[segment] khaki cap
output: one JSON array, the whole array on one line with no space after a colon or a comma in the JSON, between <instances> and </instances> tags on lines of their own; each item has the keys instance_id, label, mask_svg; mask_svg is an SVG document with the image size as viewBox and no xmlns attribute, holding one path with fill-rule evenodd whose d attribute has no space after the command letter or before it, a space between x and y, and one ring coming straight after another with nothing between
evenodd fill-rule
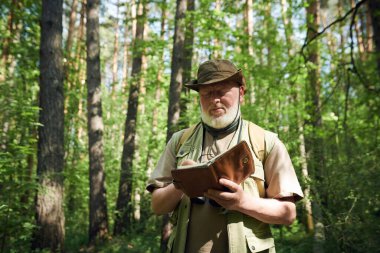
<instances>
[{"instance_id":1,"label":"khaki cap","mask_svg":"<svg viewBox=\"0 0 380 253\"><path fill-rule=\"evenodd\" d=\"M215 84L221 84L225 82L230 80L235 81L241 86L245 86L245 80L243 75L241 69L237 69L235 65L231 62L227 60L210 60L203 63L199 66L197 75L197 79L193 80L185 85L187 87L196 91L198 91L200 86Z\"/></svg>"}]
</instances>

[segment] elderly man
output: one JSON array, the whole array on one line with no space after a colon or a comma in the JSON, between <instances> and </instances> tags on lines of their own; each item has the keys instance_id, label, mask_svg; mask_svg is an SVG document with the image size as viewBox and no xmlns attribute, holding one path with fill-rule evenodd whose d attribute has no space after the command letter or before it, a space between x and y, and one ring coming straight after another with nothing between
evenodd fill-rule
<instances>
[{"instance_id":1,"label":"elderly man","mask_svg":"<svg viewBox=\"0 0 380 253\"><path fill-rule=\"evenodd\" d=\"M276 135L242 119L240 109L245 91L245 80L241 70L236 68L234 64L226 60L210 60L201 64L198 69L197 78L185 86L199 92L201 119L200 123L191 128L180 131L174 134L168 143L158 163L149 180L147 188L152 194L152 208L155 214L160 215L170 213L174 227L168 245L169 252L179 253L184 252L215 252L219 253L228 252L233 253L256 252L275 252L274 241L270 231L269 224L290 224L296 219L296 209L295 202L304 197L286 148ZM222 153L244 140L249 143L254 159L255 171L240 185L222 177L218 182L228 190L222 191L210 189L202 197L190 198L186 195L172 183L171 170L175 170L180 165L205 162Z\"/></svg>"}]
</instances>

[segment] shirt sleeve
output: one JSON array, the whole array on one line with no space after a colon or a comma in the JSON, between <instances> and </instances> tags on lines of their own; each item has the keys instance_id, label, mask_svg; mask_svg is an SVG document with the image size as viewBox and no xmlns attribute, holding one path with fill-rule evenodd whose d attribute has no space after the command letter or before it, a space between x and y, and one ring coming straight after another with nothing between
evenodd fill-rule
<instances>
[{"instance_id":1,"label":"shirt sleeve","mask_svg":"<svg viewBox=\"0 0 380 253\"><path fill-rule=\"evenodd\" d=\"M303 199L303 193L296 174L289 155L287 150L284 144L276 137L274 141L274 145L273 148L268 155L264 165L265 175L265 179L267 184L266 193L268 198L274 198L278 199L281 198L294 196L297 201Z\"/></svg>"},{"instance_id":2,"label":"shirt sleeve","mask_svg":"<svg viewBox=\"0 0 380 253\"><path fill-rule=\"evenodd\" d=\"M176 165L176 158L175 149L181 135L181 132L174 133L172 137L168 142L163 153L162 153L158 162L154 170L151 174L146 188L149 192L153 192L156 188L160 188L164 187L168 185L172 182L171 170L175 169Z\"/></svg>"}]
</instances>

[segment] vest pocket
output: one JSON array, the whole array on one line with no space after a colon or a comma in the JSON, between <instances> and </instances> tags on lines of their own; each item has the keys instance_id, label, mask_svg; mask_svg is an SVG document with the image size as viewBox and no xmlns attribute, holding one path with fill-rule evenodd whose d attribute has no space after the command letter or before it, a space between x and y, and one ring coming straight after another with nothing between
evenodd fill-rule
<instances>
[{"instance_id":1,"label":"vest pocket","mask_svg":"<svg viewBox=\"0 0 380 253\"><path fill-rule=\"evenodd\" d=\"M255 252L260 252L274 247L275 246L273 238L270 238L260 239L254 236L246 236L246 237L248 252L254 253Z\"/></svg>"}]
</instances>

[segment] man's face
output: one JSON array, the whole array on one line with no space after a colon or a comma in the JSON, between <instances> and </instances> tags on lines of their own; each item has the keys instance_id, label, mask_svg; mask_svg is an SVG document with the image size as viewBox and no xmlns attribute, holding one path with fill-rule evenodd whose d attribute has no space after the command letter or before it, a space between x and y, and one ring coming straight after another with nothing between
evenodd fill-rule
<instances>
[{"instance_id":1,"label":"man's face","mask_svg":"<svg viewBox=\"0 0 380 253\"><path fill-rule=\"evenodd\" d=\"M232 123L236 116L239 106L239 102L242 102L244 93L244 88L239 86L237 83L230 81L223 84L209 85L199 88L200 101L201 105L202 113L202 120L208 125L215 128L222 128L227 126Z\"/></svg>"}]
</instances>

